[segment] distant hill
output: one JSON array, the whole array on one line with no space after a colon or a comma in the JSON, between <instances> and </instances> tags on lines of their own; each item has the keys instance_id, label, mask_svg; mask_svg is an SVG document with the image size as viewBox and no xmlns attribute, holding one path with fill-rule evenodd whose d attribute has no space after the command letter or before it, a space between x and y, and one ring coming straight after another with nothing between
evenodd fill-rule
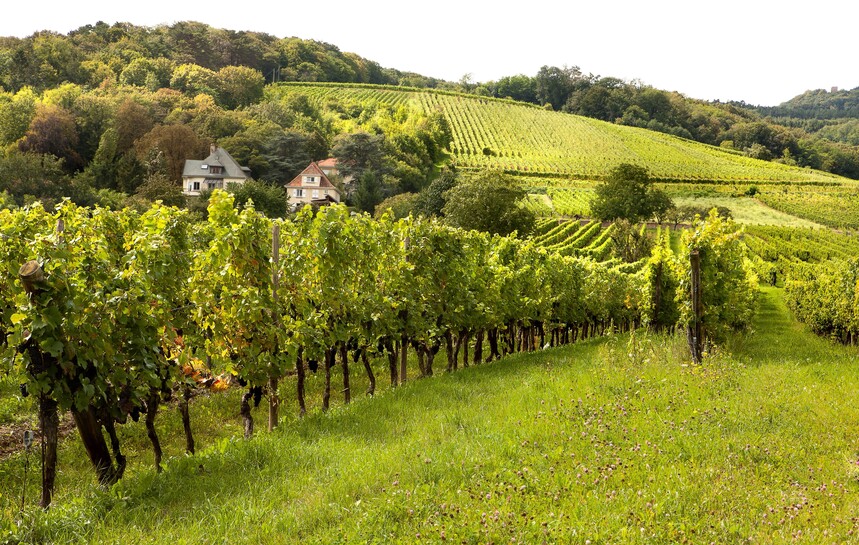
<instances>
[{"instance_id":1,"label":"distant hill","mask_svg":"<svg viewBox=\"0 0 859 545\"><path fill-rule=\"evenodd\" d=\"M779 118L779 117L826 120L833 119L859 119L859 87L851 90L843 90L829 91L822 89L807 91L778 106L758 109L763 115Z\"/></svg>"},{"instance_id":2,"label":"distant hill","mask_svg":"<svg viewBox=\"0 0 859 545\"><path fill-rule=\"evenodd\" d=\"M157 88L171 86L171 80L177 67L189 64L216 71L227 66L243 66L257 70L270 82L283 81L320 81L355 82L435 87L441 80L383 67L354 53L342 52L335 45L292 37L278 38L266 33L218 29L199 22L185 21L169 25L146 27L125 23L85 25L65 35L48 31L38 32L24 38L0 37L0 88L8 92L16 92L25 86L40 91L57 87L64 83L98 86L106 79Z\"/></svg>"},{"instance_id":3,"label":"distant hill","mask_svg":"<svg viewBox=\"0 0 859 545\"><path fill-rule=\"evenodd\" d=\"M823 89L808 91L778 106L769 108L757 108L758 113L773 123L802 130L819 140L842 144L846 150L855 149L859 146L859 88L849 90L827 91Z\"/></svg>"},{"instance_id":4,"label":"distant hill","mask_svg":"<svg viewBox=\"0 0 859 545\"><path fill-rule=\"evenodd\" d=\"M707 145L678 137L635 127L630 127L548 110L515 101L484 98L471 95L430 90L343 84L282 84L269 92L285 97L305 94L321 107L330 104L357 106L356 110L377 109L380 103L391 107L419 109L424 113L441 112L450 126L452 159L460 169L496 168L518 175L559 180L568 179L598 180L619 163L627 162L646 166L654 178L663 182L724 183L841 183L846 179L828 173L754 159L735 151Z\"/></svg>"}]
</instances>

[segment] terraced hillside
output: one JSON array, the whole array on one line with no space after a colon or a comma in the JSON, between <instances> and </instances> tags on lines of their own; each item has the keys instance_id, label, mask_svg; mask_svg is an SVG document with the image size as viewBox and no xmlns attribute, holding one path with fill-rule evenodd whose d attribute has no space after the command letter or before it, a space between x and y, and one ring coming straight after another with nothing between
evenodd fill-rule
<instances>
[{"instance_id":1,"label":"terraced hillside","mask_svg":"<svg viewBox=\"0 0 859 545\"><path fill-rule=\"evenodd\" d=\"M588 118L550 111L522 103L420 89L344 84L282 84L267 91L283 97L303 94L322 107L350 105L377 107L381 104L393 108L416 108L428 112L441 112L449 123L452 133L451 153L458 167L466 169L497 168L519 175L550 177L562 186L565 179L598 180L617 164L624 162L646 166L655 180L669 182L763 183L840 184L849 181L831 174L748 158L735 152L648 130L612 124Z\"/></svg>"}]
</instances>

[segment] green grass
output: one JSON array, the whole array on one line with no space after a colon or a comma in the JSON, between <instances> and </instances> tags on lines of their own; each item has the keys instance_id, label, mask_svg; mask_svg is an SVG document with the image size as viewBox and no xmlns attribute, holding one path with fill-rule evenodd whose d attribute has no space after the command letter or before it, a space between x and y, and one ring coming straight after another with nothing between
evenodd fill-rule
<instances>
[{"instance_id":1,"label":"green grass","mask_svg":"<svg viewBox=\"0 0 859 545\"><path fill-rule=\"evenodd\" d=\"M773 225L791 227L824 227L820 224L769 207L754 198L747 197L711 196L701 197L671 196L676 206L691 206L711 208L718 206L725 206L731 210L734 220L741 224L758 225Z\"/></svg>"},{"instance_id":2,"label":"green grass","mask_svg":"<svg viewBox=\"0 0 859 545\"><path fill-rule=\"evenodd\" d=\"M46 514L27 513L24 536L49 542L148 543L415 543L687 543L838 543L855 541L859 439L855 432L859 409L853 401L859 382L856 348L836 346L814 336L790 318L777 289L764 289L753 333L735 337L698 367L688 365L683 339L639 333L584 342L571 347L518 356L407 385L323 414L316 411L302 421L288 419L275 434L259 433L251 442L226 438L237 433L234 394L195 404L195 415L208 413L203 452L194 458L174 455L160 476L137 463L130 475L109 493L92 488L89 471L69 458L81 454L74 445L64 447L57 507ZM5 516L15 517L8 477L17 461L3 464Z\"/></svg>"},{"instance_id":3,"label":"green grass","mask_svg":"<svg viewBox=\"0 0 859 545\"><path fill-rule=\"evenodd\" d=\"M23 398L21 394L19 384L24 381L18 379L17 374L0 374L0 426L16 423L25 420L29 420L32 412L32 404Z\"/></svg>"}]
</instances>

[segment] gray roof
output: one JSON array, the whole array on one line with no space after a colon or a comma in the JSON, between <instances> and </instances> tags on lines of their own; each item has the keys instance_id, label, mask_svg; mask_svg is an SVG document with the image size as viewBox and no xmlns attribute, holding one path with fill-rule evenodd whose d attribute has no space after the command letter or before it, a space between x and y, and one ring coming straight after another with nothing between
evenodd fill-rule
<instances>
[{"instance_id":1,"label":"gray roof","mask_svg":"<svg viewBox=\"0 0 859 545\"><path fill-rule=\"evenodd\" d=\"M230 155L227 151L220 147L215 147L213 152L203 160L186 160L183 169L183 177L193 177L204 176L208 178L234 178L245 179L250 178L250 169L239 165ZM224 173L220 174L212 174L206 169L202 169L203 165L216 166L220 166L224 167Z\"/></svg>"}]
</instances>

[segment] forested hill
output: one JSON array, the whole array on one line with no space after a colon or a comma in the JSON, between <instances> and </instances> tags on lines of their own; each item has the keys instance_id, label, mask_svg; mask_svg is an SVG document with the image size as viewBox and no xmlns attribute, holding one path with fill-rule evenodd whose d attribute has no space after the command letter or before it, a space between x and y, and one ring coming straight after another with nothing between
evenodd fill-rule
<instances>
[{"instance_id":1,"label":"forested hill","mask_svg":"<svg viewBox=\"0 0 859 545\"><path fill-rule=\"evenodd\" d=\"M776 117L786 117L823 120L830 119L842 119L846 118L859 119L859 87L851 90L838 90L828 91L824 89L810 90L778 106L767 108L762 107L758 110L765 115Z\"/></svg>"},{"instance_id":2,"label":"forested hill","mask_svg":"<svg viewBox=\"0 0 859 545\"><path fill-rule=\"evenodd\" d=\"M0 85L6 92L16 92L25 86L40 92L67 83L99 87L106 79L124 84L143 85L153 90L172 85L178 67L190 65L216 71L228 66L245 66L261 72L268 81L319 81L371 83L435 87L439 80L384 67L353 53L341 52L335 45L296 38L279 38L265 33L217 29L198 22L186 21L167 26L145 27L126 23L86 25L66 35L45 31L24 38L0 37Z\"/></svg>"},{"instance_id":3,"label":"forested hill","mask_svg":"<svg viewBox=\"0 0 859 545\"><path fill-rule=\"evenodd\" d=\"M808 91L778 106L769 108L758 108L759 113L774 123L802 130L816 138L855 147L859 145L859 87L851 90L836 90L828 91L821 89Z\"/></svg>"}]
</instances>

